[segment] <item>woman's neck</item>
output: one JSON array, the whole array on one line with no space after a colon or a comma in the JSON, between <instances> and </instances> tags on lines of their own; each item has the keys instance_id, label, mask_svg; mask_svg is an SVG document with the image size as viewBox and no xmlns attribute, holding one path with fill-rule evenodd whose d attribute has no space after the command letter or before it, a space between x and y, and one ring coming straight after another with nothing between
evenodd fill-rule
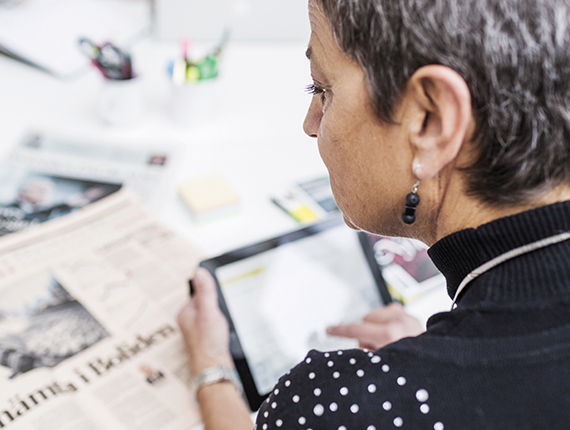
<instances>
[{"instance_id":1,"label":"woman's neck","mask_svg":"<svg viewBox=\"0 0 570 430\"><path fill-rule=\"evenodd\" d=\"M535 199L517 204L494 205L483 203L479 200L468 196L463 189L456 191L452 188L448 189L437 213L435 228L426 242L429 246L444 237L455 232L469 228L476 228L494 220L558 202L570 200L570 185L560 185L541 195Z\"/></svg>"}]
</instances>

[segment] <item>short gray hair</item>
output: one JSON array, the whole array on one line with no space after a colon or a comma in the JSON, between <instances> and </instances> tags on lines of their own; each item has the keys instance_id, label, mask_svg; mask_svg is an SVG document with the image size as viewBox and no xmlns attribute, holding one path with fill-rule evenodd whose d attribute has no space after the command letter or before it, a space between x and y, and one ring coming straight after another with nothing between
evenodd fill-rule
<instances>
[{"instance_id":1,"label":"short gray hair","mask_svg":"<svg viewBox=\"0 0 570 430\"><path fill-rule=\"evenodd\" d=\"M570 183L570 0L319 0L341 48L365 69L376 114L382 120L391 122L398 98L406 83L417 69L430 64L438 64L450 67L461 75L470 89L476 124L477 159L465 169L469 194L491 204L516 203L535 198L543 192L563 183Z\"/></svg>"}]
</instances>

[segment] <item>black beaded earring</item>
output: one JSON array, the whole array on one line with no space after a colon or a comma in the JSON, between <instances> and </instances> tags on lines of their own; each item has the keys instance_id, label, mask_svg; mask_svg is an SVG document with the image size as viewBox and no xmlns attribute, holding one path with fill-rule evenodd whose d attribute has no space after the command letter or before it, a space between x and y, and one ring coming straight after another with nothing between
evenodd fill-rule
<instances>
[{"instance_id":1,"label":"black beaded earring","mask_svg":"<svg viewBox=\"0 0 570 430\"><path fill-rule=\"evenodd\" d=\"M411 193L407 194L406 199L406 204L404 213L402 215L402 221L407 224L413 224L416 219L415 213L417 205L420 203L420 198L417 192L420 181L418 180L412 189Z\"/></svg>"}]
</instances>

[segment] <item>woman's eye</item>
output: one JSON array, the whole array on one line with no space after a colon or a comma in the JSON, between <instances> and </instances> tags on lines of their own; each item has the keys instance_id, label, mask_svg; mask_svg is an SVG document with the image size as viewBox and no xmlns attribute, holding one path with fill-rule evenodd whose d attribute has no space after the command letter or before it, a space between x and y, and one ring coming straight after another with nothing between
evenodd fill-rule
<instances>
[{"instance_id":1,"label":"woman's eye","mask_svg":"<svg viewBox=\"0 0 570 430\"><path fill-rule=\"evenodd\" d=\"M314 96L315 95L321 94L321 101L324 103L327 92L327 90L316 84L311 84L309 85L308 85L306 91L310 94Z\"/></svg>"}]
</instances>

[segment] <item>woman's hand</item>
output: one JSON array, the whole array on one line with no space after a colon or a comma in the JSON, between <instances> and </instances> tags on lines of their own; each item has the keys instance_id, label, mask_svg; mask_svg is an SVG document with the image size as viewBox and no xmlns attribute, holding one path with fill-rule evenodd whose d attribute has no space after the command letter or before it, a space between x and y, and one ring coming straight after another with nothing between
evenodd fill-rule
<instances>
[{"instance_id":1,"label":"woman's hand","mask_svg":"<svg viewBox=\"0 0 570 430\"><path fill-rule=\"evenodd\" d=\"M190 300L178 314L177 320L183 335L190 363L192 375L195 375L206 368L214 366L222 366L233 367L233 362L229 350L229 330L227 321L218 306L218 299L215 281L209 272L205 269L199 267L193 280L194 294ZM197 394L205 430L251 430L254 426L250 418L250 412L241 395L232 383L225 381L202 387Z\"/></svg>"},{"instance_id":2,"label":"woman's hand","mask_svg":"<svg viewBox=\"0 0 570 430\"><path fill-rule=\"evenodd\" d=\"M378 307L364 317L363 321L359 323L335 326L327 328L327 333L331 335L358 339L360 348L365 348L371 350L375 350L405 337L420 335L425 330L421 323L415 318L406 313L402 305L398 303L392 303L386 306Z\"/></svg>"},{"instance_id":3,"label":"woman's hand","mask_svg":"<svg viewBox=\"0 0 570 430\"><path fill-rule=\"evenodd\" d=\"M229 350L229 332L227 320L219 308L215 281L209 272L203 268L199 268L193 280L194 295L178 314L177 321L182 332L189 358L192 374L196 374L207 367L218 366L234 367Z\"/></svg>"}]
</instances>

